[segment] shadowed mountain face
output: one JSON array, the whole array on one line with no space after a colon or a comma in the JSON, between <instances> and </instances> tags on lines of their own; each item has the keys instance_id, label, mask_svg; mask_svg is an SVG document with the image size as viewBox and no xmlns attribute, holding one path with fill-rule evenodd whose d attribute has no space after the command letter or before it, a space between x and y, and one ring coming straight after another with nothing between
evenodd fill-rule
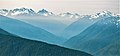
<instances>
[{"instance_id":1,"label":"shadowed mountain face","mask_svg":"<svg viewBox=\"0 0 120 56\"><path fill-rule=\"evenodd\" d=\"M51 33L50 33L43 29L36 27L24 22L17 20L9 18L2 16L0 16L0 28L1 28L13 34L20 36L24 38L35 40L42 41L55 44L56 42L58 44L63 42L64 40L65 39L56 36Z\"/></svg>"},{"instance_id":2,"label":"shadowed mountain face","mask_svg":"<svg viewBox=\"0 0 120 56\"><path fill-rule=\"evenodd\" d=\"M120 38L120 34L119 36L120 32L120 22L118 22L119 18L120 17L108 17L110 18L105 18L100 20L91 26L89 27L85 30L79 34L73 37L64 43L65 46L72 48L81 50L89 53L94 54L97 52L98 52L96 55L98 54L102 56L104 54L109 55L110 52L110 54L114 56L115 54L119 54L120 56L120 52L119 50L118 52L119 48L116 48L120 45L116 44L118 42L119 43L120 41L117 40L119 40ZM109 48L113 48L117 53L113 53L113 52L112 50L111 52ZM99 52L101 51L105 53L103 53ZM117 41L115 44L114 42L116 41ZM107 52L109 51L109 52L108 54Z\"/></svg>"},{"instance_id":3,"label":"shadowed mountain face","mask_svg":"<svg viewBox=\"0 0 120 56\"><path fill-rule=\"evenodd\" d=\"M22 38L14 35L10 34L7 32L1 29L0 30L0 56L92 56L92 55L82 52L74 50L61 47L54 45L49 44L42 42L34 41Z\"/></svg>"},{"instance_id":4,"label":"shadowed mountain face","mask_svg":"<svg viewBox=\"0 0 120 56\"><path fill-rule=\"evenodd\" d=\"M112 56L110 55L119 56L120 54L120 42L119 44L120 40L119 38L118 40L117 40L109 45L94 53L96 54L93 55L98 56Z\"/></svg>"}]
</instances>

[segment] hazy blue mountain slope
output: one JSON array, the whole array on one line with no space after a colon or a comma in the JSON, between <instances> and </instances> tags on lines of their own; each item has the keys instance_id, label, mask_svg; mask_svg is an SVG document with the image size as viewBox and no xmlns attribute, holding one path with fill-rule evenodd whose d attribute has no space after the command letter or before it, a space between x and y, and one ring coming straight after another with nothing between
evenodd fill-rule
<instances>
[{"instance_id":1,"label":"hazy blue mountain slope","mask_svg":"<svg viewBox=\"0 0 120 56\"><path fill-rule=\"evenodd\" d=\"M88 27L90 26L98 20L93 20L89 19L90 17L91 16L86 16L82 18L81 18L70 25L65 29L63 30L65 31L61 32L61 36L69 39L69 38L74 36L78 34L84 30Z\"/></svg>"},{"instance_id":2,"label":"hazy blue mountain slope","mask_svg":"<svg viewBox=\"0 0 120 56\"><path fill-rule=\"evenodd\" d=\"M90 53L93 54L97 51L98 51L103 48L107 46L112 43L118 39L120 39L120 34L119 36L120 32L120 22L117 21L120 19L119 17L108 17L110 18L105 18L100 20L91 26L89 27L85 30L79 34L73 37L64 43L65 46L76 49L82 50Z\"/></svg>"},{"instance_id":3,"label":"hazy blue mountain slope","mask_svg":"<svg viewBox=\"0 0 120 56\"><path fill-rule=\"evenodd\" d=\"M1 28L11 33L25 38L34 40L43 41L50 43L58 43L56 44L61 43L65 40L52 34L46 31L45 30L31 25L21 21L9 18L1 16L0 17L0 28Z\"/></svg>"},{"instance_id":4,"label":"hazy blue mountain slope","mask_svg":"<svg viewBox=\"0 0 120 56\"><path fill-rule=\"evenodd\" d=\"M67 27L67 25L57 20L56 21L57 17L56 19L54 15L54 17L50 16L52 17L47 16L49 17L41 16L23 16L25 17L19 16L21 17L15 17L13 18L18 19L28 23L37 27L47 30L47 31L52 33L56 35Z\"/></svg>"},{"instance_id":5,"label":"hazy blue mountain slope","mask_svg":"<svg viewBox=\"0 0 120 56\"><path fill-rule=\"evenodd\" d=\"M75 50L65 48L54 45L48 44L43 42L35 41L30 40L26 39L16 36L13 35L8 33L9 32L3 31L5 30L0 29L0 56L93 56L87 53Z\"/></svg>"}]
</instances>

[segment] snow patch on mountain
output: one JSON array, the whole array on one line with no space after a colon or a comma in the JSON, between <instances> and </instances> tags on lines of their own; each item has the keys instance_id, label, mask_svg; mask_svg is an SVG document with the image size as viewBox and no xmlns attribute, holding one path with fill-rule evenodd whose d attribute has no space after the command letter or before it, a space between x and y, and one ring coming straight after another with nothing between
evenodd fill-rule
<instances>
[{"instance_id":1,"label":"snow patch on mountain","mask_svg":"<svg viewBox=\"0 0 120 56\"><path fill-rule=\"evenodd\" d=\"M41 10L37 13L38 15L47 16L53 15L53 13L51 12L46 11L48 10L43 9Z\"/></svg>"},{"instance_id":2,"label":"snow patch on mountain","mask_svg":"<svg viewBox=\"0 0 120 56\"><path fill-rule=\"evenodd\" d=\"M91 15L91 18L89 19L95 19L99 18L110 17L114 15L114 16L116 15L108 11L103 11L99 13L94 14L96 15Z\"/></svg>"},{"instance_id":3,"label":"snow patch on mountain","mask_svg":"<svg viewBox=\"0 0 120 56\"><path fill-rule=\"evenodd\" d=\"M24 8L15 8L17 9L10 10L8 14L9 16L13 16L24 15L34 15L35 13L32 9Z\"/></svg>"},{"instance_id":4,"label":"snow patch on mountain","mask_svg":"<svg viewBox=\"0 0 120 56\"><path fill-rule=\"evenodd\" d=\"M57 16L59 16L69 18L79 18L80 16L80 15L76 13L74 14L68 12L66 13L62 13Z\"/></svg>"},{"instance_id":5,"label":"snow patch on mountain","mask_svg":"<svg viewBox=\"0 0 120 56\"><path fill-rule=\"evenodd\" d=\"M6 16L8 14L9 10L5 9L0 9L0 15Z\"/></svg>"},{"instance_id":6,"label":"snow patch on mountain","mask_svg":"<svg viewBox=\"0 0 120 56\"><path fill-rule=\"evenodd\" d=\"M120 22L120 19L117 21Z\"/></svg>"}]
</instances>

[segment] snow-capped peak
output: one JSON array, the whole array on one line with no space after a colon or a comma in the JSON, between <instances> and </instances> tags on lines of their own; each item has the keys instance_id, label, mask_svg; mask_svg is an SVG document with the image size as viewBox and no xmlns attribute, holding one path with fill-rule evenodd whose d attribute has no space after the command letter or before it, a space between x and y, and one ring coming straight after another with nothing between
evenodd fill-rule
<instances>
[{"instance_id":1,"label":"snow-capped peak","mask_svg":"<svg viewBox=\"0 0 120 56\"><path fill-rule=\"evenodd\" d=\"M80 15L76 13L74 14L67 12L66 13L62 13L58 15L62 17L73 18L79 18Z\"/></svg>"},{"instance_id":2,"label":"snow-capped peak","mask_svg":"<svg viewBox=\"0 0 120 56\"><path fill-rule=\"evenodd\" d=\"M102 16L111 16L112 13L108 11L102 11L101 13L97 13L97 15Z\"/></svg>"},{"instance_id":3,"label":"snow-capped peak","mask_svg":"<svg viewBox=\"0 0 120 56\"><path fill-rule=\"evenodd\" d=\"M38 12L39 13L48 13L48 11L44 9L43 9Z\"/></svg>"},{"instance_id":4,"label":"snow-capped peak","mask_svg":"<svg viewBox=\"0 0 120 56\"><path fill-rule=\"evenodd\" d=\"M8 14L8 15L12 16L23 15L32 15L36 13L31 9L25 8L15 8L17 9L10 10Z\"/></svg>"},{"instance_id":5,"label":"snow-capped peak","mask_svg":"<svg viewBox=\"0 0 120 56\"><path fill-rule=\"evenodd\" d=\"M5 9L0 9L0 15L6 16L8 14L9 10Z\"/></svg>"},{"instance_id":6,"label":"snow-capped peak","mask_svg":"<svg viewBox=\"0 0 120 56\"><path fill-rule=\"evenodd\" d=\"M38 14L44 16L53 15L53 13L51 12L46 11L48 10L43 9L39 11L38 10Z\"/></svg>"},{"instance_id":7,"label":"snow-capped peak","mask_svg":"<svg viewBox=\"0 0 120 56\"><path fill-rule=\"evenodd\" d=\"M62 13L58 15L61 16L63 17L66 16L71 16L72 14L68 12L66 13Z\"/></svg>"},{"instance_id":8,"label":"snow-capped peak","mask_svg":"<svg viewBox=\"0 0 120 56\"><path fill-rule=\"evenodd\" d=\"M80 15L76 13L74 14L75 18L79 18L80 16Z\"/></svg>"},{"instance_id":9,"label":"snow-capped peak","mask_svg":"<svg viewBox=\"0 0 120 56\"><path fill-rule=\"evenodd\" d=\"M106 17L111 17L113 14L111 12L107 11L103 11L101 12L94 15L93 16L92 14L90 19L94 19Z\"/></svg>"}]
</instances>

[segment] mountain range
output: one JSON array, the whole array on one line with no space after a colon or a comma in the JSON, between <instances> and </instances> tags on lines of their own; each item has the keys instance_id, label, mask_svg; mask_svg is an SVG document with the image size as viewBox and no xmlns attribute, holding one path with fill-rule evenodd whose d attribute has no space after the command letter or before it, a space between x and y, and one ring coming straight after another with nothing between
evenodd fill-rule
<instances>
[{"instance_id":1,"label":"mountain range","mask_svg":"<svg viewBox=\"0 0 120 56\"><path fill-rule=\"evenodd\" d=\"M58 46L57 45L53 45L46 43L38 41L28 40L30 39L25 39L21 37L14 35L5 31L1 29L0 30L0 56L64 56L62 55L67 56L93 56L89 54L84 52L70 49Z\"/></svg>"},{"instance_id":2,"label":"mountain range","mask_svg":"<svg viewBox=\"0 0 120 56\"><path fill-rule=\"evenodd\" d=\"M0 9L0 29L4 29L3 30L8 32L11 34L18 36L22 38L28 39L33 41L44 42L51 44L62 46L68 48L77 50L86 52L91 54L95 56L119 56L120 54L119 48L120 36L120 16L119 14L115 14L111 12L107 11L103 11L95 14L93 15L82 15L76 14L78 13L73 14L69 12L61 13L57 15L52 12L50 12L45 9L40 10L37 12L36 13L33 9L27 8L18 8L9 10L5 9Z\"/></svg>"},{"instance_id":3,"label":"mountain range","mask_svg":"<svg viewBox=\"0 0 120 56\"><path fill-rule=\"evenodd\" d=\"M83 31L77 35L75 36L74 36L64 43L64 45L71 48L75 49L79 50L78 49L92 54L97 56L102 55L104 56L104 54L107 55L111 55L109 56L113 55L115 56L120 55L120 53L116 52L120 49L116 47L118 47L120 46L116 43L119 43L120 35L119 36L120 32L120 22L117 21L120 19L119 17L109 17L107 18L103 18L95 23L88 27ZM109 52L113 52L113 51L112 51L107 48L111 48L114 49L114 52L115 53L111 53ZM114 47L111 46L113 45ZM102 51L104 52L99 52ZM108 51L109 53L107 53ZM104 49L105 48L107 49ZM103 49L105 50L102 50Z\"/></svg>"},{"instance_id":4,"label":"mountain range","mask_svg":"<svg viewBox=\"0 0 120 56\"><path fill-rule=\"evenodd\" d=\"M42 9L37 12L36 13L33 9L29 8L24 8L24 7L22 8L17 8L9 10L5 9L0 9L0 15L5 16L19 20L24 21L22 22L26 22L37 27L44 29L51 33L61 37L66 37L64 38L68 37L66 38L72 37L76 35L85 29L89 26L91 25L101 18L109 17L114 16L114 17L119 16L119 15L112 13L108 11L103 11L99 13L97 13L94 15L82 15L76 14L78 13L73 14L69 12L63 13L61 13L57 15L53 13L46 10L47 9Z\"/></svg>"},{"instance_id":5,"label":"mountain range","mask_svg":"<svg viewBox=\"0 0 120 56\"><path fill-rule=\"evenodd\" d=\"M0 15L5 16L19 20L26 22L37 27L42 28L56 35L60 34L58 33L65 29L68 25L77 20L78 17L79 19L79 15L77 14L72 14L68 12L66 13L62 13L59 15L55 15L55 14L44 9L40 10L37 12L36 13L33 9L25 8L18 8L9 10L5 9L0 9ZM69 20L70 17L71 20ZM60 16L63 15L65 16ZM57 27L54 27L55 26Z\"/></svg>"},{"instance_id":6,"label":"mountain range","mask_svg":"<svg viewBox=\"0 0 120 56\"><path fill-rule=\"evenodd\" d=\"M45 30L34 26L27 23L23 22L19 20L8 18L9 17L0 16L0 28L5 30L13 34L20 36L24 38L35 40L48 42L49 43L54 43L52 44L57 43L55 44L61 43L65 40L64 39L54 35L51 33Z\"/></svg>"},{"instance_id":7,"label":"mountain range","mask_svg":"<svg viewBox=\"0 0 120 56\"><path fill-rule=\"evenodd\" d=\"M60 36L70 39L68 38L75 36L80 33L86 29L90 26L97 22L98 21L104 18L114 17L118 17L119 19L119 15L115 15L112 13L108 11L103 11L100 13L96 13L96 15L85 15L79 19L68 26L60 33Z\"/></svg>"},{"instance_id":8,"label":"mountain range","mask_svg":"<svg viewBox=\"0 0 120 56\"><path fill-rule=\"evenodd\" d=\"M36 13L33 9L29 8L23 8L25 7L20 8L17 8L9 10L5 9L0 9L0 15L9 16L54 16L56 16L55 15L55 14L44 9L40 10L37 12ZM62 13L58 15L56 15L57 16L65 17L72 18L79 18L80 15L76 13L77 14L72 14L68 12L66 13Z\"/></svg>"},{"instance_id":9,"label":"mountain range","mask_svg":"<svg viewBox=\"0 0 120 56\"><path fill-rule=\"evenodd\" d=\"M80 15L78 13L73 14L69 12L66 12L66 13L60 13L60 14L57 13L57 14L54 14L53 12L49 12L49 11L47 11L46 9L41 9L41 10L39 10L38 12L36 12L33 9L30 8L24 8L23 6L22 8L15 8L15 9L10 9L9 11L8 9L0 9L0 15L3 15L3 16L58 16L58 17L62 17L62 18L72 18L72 19L78 19L78 18L84 17L85 15ZM103 12L97 13L96 15L90 15L91 16L91 18L98 18L98 17L103 17L107 15L108 16L112 15L112 16L116 16L117 15L108 11L102 11ZM59 14L57 15L57 14ZM119 14L118 15L119 15Z\"/></svg>"}]
</instances>

